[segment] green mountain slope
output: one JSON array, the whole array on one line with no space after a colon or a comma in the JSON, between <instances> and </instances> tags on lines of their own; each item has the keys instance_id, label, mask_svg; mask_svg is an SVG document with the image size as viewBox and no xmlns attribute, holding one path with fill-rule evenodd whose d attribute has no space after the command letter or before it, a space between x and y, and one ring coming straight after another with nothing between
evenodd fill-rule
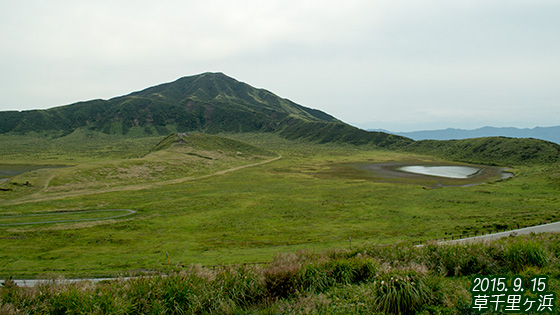
<instances>
[{"instance_id":1,"label":"green mountain slope","mask_svg":"<svg viewBox=\"0 0 560 315\"><path fill-rule=\"evenodd\" d=\"M382 132L366 131L349 125L324 112L299 105L263 89L258 89L220 73L205 73L183 78L126 95L107 100L94 100L43 110L0 112L0 133L13 133L24 134L35 132L58 136L66 135L81 129L135 137L189 132L214 133L272 132L289 139L301 139L318 143L347 143L357 145L371 145L382 148L401 149L417 152L437 155L456 160L493 164L508 163L547 163L559 161L559 146L543 141L532 139L494 138L482 138L457 141L414 141L408 138Z\"/></svg>"},{"instance_id":2,"label":"green mountain slope","mask_svg":"<svg viewBox=\"0 0 560 315\"><path fill-rule=\"evenodd\" d=\"M289 116L309 121L340 122L335 118L325 113L298 105L288 100L280 98L268 91L254 88L244 83L239 82L220 73L206 73L200 75L185 77L173 82L160 85L109 100L95 100L42 110L0 113L0 132L19 132L55 130L73 130L80 127L84 127L108 133L119 133L126 134L131 127L145 127L157 129L164 133L163 128L170 126L176 127L180 131L205 131L209 132L238 131L258 131L264 129L273 129L278 122Z\"/></svg>"},{"instance_id":3,"label":"green mountain slope","mask_svg":"<svg viewBox=\"0 0 560 315\"><path fill-rule=\"evenodd\" d=\"M547 141L529 138L486 137L457 140L427 140L417 141L409 145L406 149L416 152L436 155L450 159L467 162L478 163L502 165L509 164L542 164L555 163L560 161L560 145Z\"/></svg>"},{"instance_id":4,"label":"green mountain slope","mask_svg":"<svg viewBox=\"0 0 560 315\"><path fill-rule=\"evenodd\" d=\"M209 133L230 132L279 132L289 138L301 138L318 142L344 141L356 144L371 144L383 146L401 145L411 143L409 139L384 133L367 132L349 125L324 112L299 105L289 100L279 97L264 89L258 89L229 77L221 73L206 73L182 78L175 81L148 88L144 90L108 100L96 100L77 103L45 110L0 112L0 133L55 132L67 134L79 128L85 128L110 134L127 134L133 129L137 135L139 129L144 135L159 134L164 135L174 131L181 132L196 131Z\"/></svg>"}]
</instances>

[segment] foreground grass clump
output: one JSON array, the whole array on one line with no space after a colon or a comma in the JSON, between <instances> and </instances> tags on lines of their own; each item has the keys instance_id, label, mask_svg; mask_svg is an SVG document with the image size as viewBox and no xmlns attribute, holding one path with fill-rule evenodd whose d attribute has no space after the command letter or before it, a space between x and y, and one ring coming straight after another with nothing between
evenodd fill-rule
<instances>
[{"instance_id":1,"label":"foreground grass clump","mask_svg":"<svg viewBox=\"0 0 560 315\"><path fill-rule=\"evenodd\" d=\"M398 270L393 272L389 272L378 276L374 290L375 302L377 310L387 313L400 314L414 313L421 308L423 304L429 302L430 298L429 293L431 289L425 285L426 281L424 275L412 270Z\"/></svg>"},{"instance_id":2,"label":"foreground grass clump","mask_svg":"<svg viewBox=\"0 0 560 315\"><path fill-rule=\"evenodd\" d=\"M170 272L166 275L148 276L104 282L97 284L87 282L68 284L43 284L30 288L20 288L8 279L0 290L0 313L6 314L253 314L471 314L470 278L475 275L520 275L527 278L536 275L546 275L550 277L549 285L551 292L559 293L560 266L557 253L560 248L560 234L544 234L510 238L486 244L431 244L423 246L398 245L388 246L367 246L353 250L339 250L320 253L304 252L279 256L267 266L242 265L207 268L196 266Z\"/></svg>"}]
</instances>

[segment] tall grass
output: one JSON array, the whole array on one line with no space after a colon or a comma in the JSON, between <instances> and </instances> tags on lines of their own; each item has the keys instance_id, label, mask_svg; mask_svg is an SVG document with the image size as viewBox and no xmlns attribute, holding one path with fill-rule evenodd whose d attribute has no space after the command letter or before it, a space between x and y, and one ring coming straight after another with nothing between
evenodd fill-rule
<instances>
[{"instance_id":1,"label":"tall grass","mask_svg":"<svg viewBox=\"0 0 560 315\"><path fill-rule=\"evenodd\" d=\"M401 245L378 247L373 246L350 250L340 250L321 253L304 252L280 256L265 267L249 266L224 266L211 269L196 266L166 275L149 276L105 282L94 284L87 282L68 284L43 284L30 288L20 288L8 280L0 290L0 313L5 314L227 314L254 313L371 313L376 311L385 314L412 314L423 311L454 314L469 310L468 281L461 277L479 274L525 274L542 273L545 268L556 270L553 274L560 274L558 260L553 256L560 243L559 234L545 236L517 237L487 244L448 245L432 244L420 247Z\"/></svg>"},{"instance_id":2,"label":"tall grass","mask_svg":"<svg viewBox=\"0 0 560 315\"><path fill-rule=\"evenodd\" d=\"M520 272L526 267L544 267L548 262L550 258L550 253L546 250L544 245L534 241L528 242L515 242L508 244L504 247L504 258L509 264L513 272Z\"/></svg>"},{"instance_id":3,"label":"tall grass","mask_svg":"<svg viewBox=\"0 0 560 315\"><path fill-rule=\"evenodd\" d=\"M425 285L425 276L417 272L412 269L407 270L397 270L385 273L378 276L374 287L376 309L387 314L413 314L424 306L423 305L429 301L430 294L429 293L430 289Z\"/></svg>"}]
</instances>

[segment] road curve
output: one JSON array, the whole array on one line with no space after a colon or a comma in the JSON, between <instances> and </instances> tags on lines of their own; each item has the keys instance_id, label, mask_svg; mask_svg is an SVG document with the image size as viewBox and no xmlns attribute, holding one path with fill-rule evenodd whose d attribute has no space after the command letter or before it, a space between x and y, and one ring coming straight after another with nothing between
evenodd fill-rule
<instances>
[{"instance_id":1,"label":"road curve","mask_svg":"<svg viewBox=\"0 0 560 315\"><path fill-rule=\"evenodd\" d=\"M536 233L556 232L560 232L560 222L551 223L535 226L518 229L490 234L477 236L454 240L447 241L441 242L446 244L465 243L470 243L484 241L491 241L496 240L500 238L518 235Z\"/></svg>"}]
</instances>

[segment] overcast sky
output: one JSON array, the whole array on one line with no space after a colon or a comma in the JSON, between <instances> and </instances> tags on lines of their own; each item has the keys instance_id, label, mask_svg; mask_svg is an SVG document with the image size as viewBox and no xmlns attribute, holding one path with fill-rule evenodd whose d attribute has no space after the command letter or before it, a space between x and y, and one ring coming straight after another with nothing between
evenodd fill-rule
<instances>
[{"instance_id":1,"label":"overcast sky","mask_svg":"<svg viewBox=\"0 0 560 315\"><path fill-rule=\"evenodd\" d=\"M42 109L98 98L108 99L182 77L210 71L223 73L254 86L266 89L305 106L322 110L346 122L365 128L382 128L394 131L405 131L453 127L470 129L488 125L497 126L530 127L560 125L560 0L307 0L161 0L157 1L129 0L0 0L0 110Z\"/></svg>"}]
</instances>

